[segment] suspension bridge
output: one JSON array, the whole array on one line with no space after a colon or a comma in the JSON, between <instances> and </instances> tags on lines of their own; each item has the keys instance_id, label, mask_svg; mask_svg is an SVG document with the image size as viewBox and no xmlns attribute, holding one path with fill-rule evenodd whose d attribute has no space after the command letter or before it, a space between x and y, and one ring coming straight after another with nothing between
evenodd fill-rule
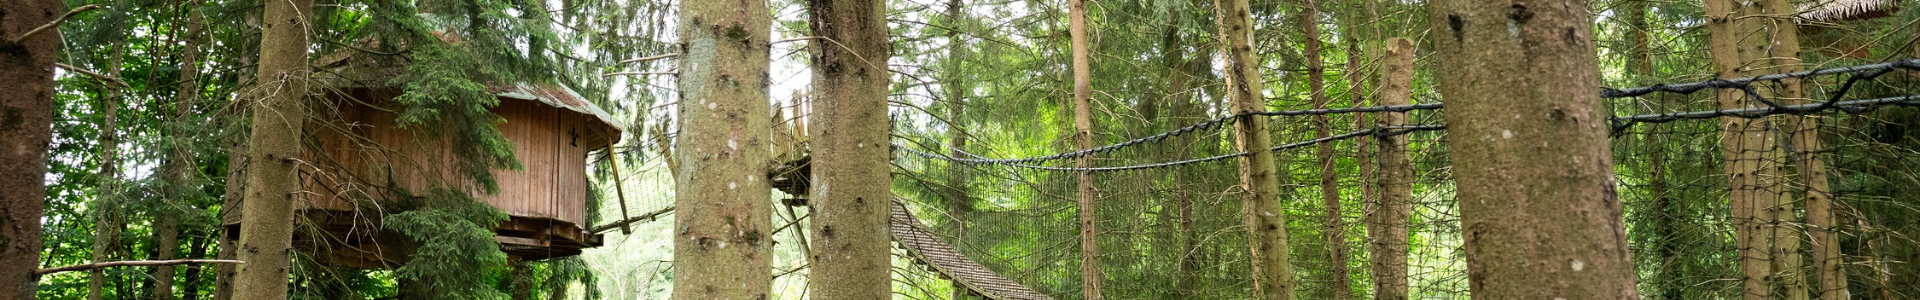
<instances>
[{"instance_id":1,"label":"suspension bridge","mask_svg":"<svg viewBox=\"0 0 1920 300\"><path fill-rule=\"evenodd\" d=\"M1242 293L1247 277L1244 238L1232 233L1238 220L1196 220L1194 214L1235 215L1231 185L1201 183L1199 179L1234 169L1222 161L1250 154L1228 150L1220 141L1226 127L1243 115L1278 117L1345 116L1361 124L1363 113L1440 112L1443 103L1251 112L1203 120L1154 134L1079 151L1004 159L909 137L894 144L897 181L905 181L909 191L898 195L892 208L891 229L897 248L930 271L953 282L956 288L987 299L1052 299L1049 295L1078 295L1074 265L1078 253L1052 248L1071 248L1076 231L1056 225L1076 223L1053 212L1076 210L1071 173L1089 173L1097 175L1103 202L1113 203L1091 209L1120 215L1141 215L1140 220L1102 220L1103 267L1169 270L1167 276L1140 280L1165 282L1167 285L1108 287L1109 289L1141 289L1140 293L1168 296L1220 295ZM1920 58L1762 76L1655 85L1599 91L1603 98L1684 97L1702 90L1738 90L1753 106L1686 110L1609 105L1616 116L1608 118L1616 145L1629 141L1623 135L1706 135L1719 129L1717 125L1673 125L1687 120L1760 119L1776 115L1863 114L1882 107L1920 107L1920 96L1911 87L1894 87L1882 82L1873 88L1863 88L1886 74L1909 74L1907 84L1920 81ZM1419 224L1393 224L1429 238L1412 249L1425 257L1453 258L1412 262L1415 289L1435 294L1465 293L1464 264L1450 251L1459 247L1438 236L1457 235L1457 216L1438 198L1447 194L1444 137L1437 133L1446 127L1431 113L1406 124L1384 124L1327 136L1282 133L1282 137L1304 136L1258 151L1282 151L1344 141L1388 142L1387 138L1432 131L1418 141L1425 144L1419 167L1428 190L1419 204L1433 206L1417 217ZM1819 92L1822 101L1768 98L1758 90L1786 79L1830 78ZM1702 184L1664 184L1661 174L1621 174L1623 185L1674 187L1676 194L1690 188L1700 191L1729 188ZM805 162L792 163L773 178L792 178L774 185L792 195L805 195ZM1293 246L1301 249L1339 247L1364 248L1364 243L1381 243L1363 239L1308 241ZM1354 262L1315 261L1320 253L1296 252L1295 265L1353 264ZM1333 208L1334 218L1370 218L1371 210ZM1703 246L1704 250L1658 248L1658 255L1685 255L1684 251L1727 251L1726 246ZM973 180L939 182L918 174L948 172ZM1631 157L1641 154L1616 146L1617 164L1647 162ZM1106 165L1086 167L1071 166L1076 158L1099 156ZM1366 155L1380 155L1351 144L1355 164L1364 163ZM1370 187L1377 184L1364 172L1346 184ZM1673 132L1634 132L1634 126L1667 126ZM1328 217L1307 212L1287 212L1298 220ZM1288 189L1296 193L1318 192L1303 184ZM1711 153L1656 145L1661 151ZM1158 247L1159 240L1178 246Z\"/></svg>"}]
</instances>

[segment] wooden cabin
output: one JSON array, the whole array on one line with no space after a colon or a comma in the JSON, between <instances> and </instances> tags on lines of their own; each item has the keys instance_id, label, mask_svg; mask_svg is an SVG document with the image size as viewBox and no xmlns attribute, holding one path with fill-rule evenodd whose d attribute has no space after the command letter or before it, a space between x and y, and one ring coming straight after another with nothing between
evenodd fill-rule
<instances>
[{"instance_id":1,"label":"wooden cabin","mask_svg":"<svg viewBox=\"0 0 1920 300\"><path fill-rule=\"evenodd\" d=\"M393 101L402 91L384 83L390 76L352 77L353 74L394 74L392 66L353 65L372 61L345 57L328 57L322 63L347 76L325 79L333 87L311 106L313 117L307 122L307 162L302 166L305 195L296 199L297 216L305 223L295 234L295 247L323 264L363 268L392 268L405 262L407 238L378 226L382 216L398 213L439 187L468 192L476 199L505 212L510 218L493 228L502 251L515 258L528 260L579 255L583 249L601 245L601 236L588 230L588 172L589 152L617 143L624 126L603 110L562 86L526 84L491 87L499 103L489 110L504 121L496 127L512 144L521 170L492 170L499 192L487 195L461 172L446 135L427 128L401 128L394 119L403 106ZM228 218L229 226L237 226L238 218ZM374 69L386 71L354 72Z\"/></svg>"}]
</instances>

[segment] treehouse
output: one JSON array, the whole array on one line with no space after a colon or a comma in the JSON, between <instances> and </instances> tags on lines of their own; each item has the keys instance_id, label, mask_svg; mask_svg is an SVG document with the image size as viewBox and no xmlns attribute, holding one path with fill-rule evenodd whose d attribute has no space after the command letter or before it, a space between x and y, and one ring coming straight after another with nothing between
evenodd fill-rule
<instances>
[{"instance_id":1,"label":"treehouse","mask_svg":"<svg viewBox=\"0 0 1920 300\"><path fill-rule=\"evenodd\" d=\"M527 260L571 256L601 244L601 236L588 230L588 153L617 142L624 127L606 112L567 88L549 85L519 84L489 87L499 104L489 109L498 118L497 129L512 145L520 170L490 170L499 192L488 194L471 180L454 151L455 134L426 125L401 126L395 119L404 106L392 100L401 95L400 88L387 84L401 67L355 56L323 56L320 66L335 71L329 77L315 79L329 88L310 104L313 117L307 123L307 161L302 167L304 197L296 197L296 214L306 225L296 232L295 247L312 255L316 261L332 265L362 268L391 268L405 262L409 238L380 227L381 218L415 206L436 191L463 192L509 216L492 229L502 250L512 257ZM229 227L237 225L237 218L228 218Z\"/></svg>"},{"instance_id":2,"label":"treehouse","mask_svg":"<svg viewBox=\"0 0 1920 300\"><path fill-rule=\"evenodd\" d=\"M1891 0L1824 0L1801 3L1796 6L1799 13L1796 20L1802 46L1809 48L1804 51L1817 52L1829 57L1845 57L1857 59L1867 59L1875 56L1870 47L1874 42L1852 30L1829 30L1833 28L1844 28L1858 22L1889 17L1899 12L1899 1Z\"/></svg>"}]
</instances>

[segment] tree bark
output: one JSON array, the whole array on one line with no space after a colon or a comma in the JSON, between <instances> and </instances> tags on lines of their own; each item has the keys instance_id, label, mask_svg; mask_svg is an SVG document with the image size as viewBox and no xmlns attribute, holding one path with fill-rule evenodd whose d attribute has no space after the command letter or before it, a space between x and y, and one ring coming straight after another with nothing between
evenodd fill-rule
<instances>
[{"instance_id":1,"label":"tree bark","mask_svg":"<svg viewBox=\"0 0 1920 300\"><path fill-rule=\"evenodd\" d=\"M1333 143L1318 143L1316 147L1320 194L1324 211L1324 224L1323 233L1327 243L1328 256L1326 264L1330 299L1343 300L1351 298L1346 261L1348 256L1344 245L1345 237L1340 191L1337 180L1339 173L1334 164L1334 152ZM1299 22L1304 38L1304 56L1310 103L1314 109L1323 109L1327 107L1329 99L1326 94L1326 85L1324 77L1325 67L1321 55L1322 50L1318 22L1319 11L1315 0L1302 0L1302 10ZM1315 115L1311 118L1318 138L1324 138L1333 134L1327 115Z\"/></svg>"},{"instance_id":2,"label":"tree bark","mask_svg":"<svg viewBox=\"0 0 1920 300\"><path fill-rule=\"evenodd\" d=\"M1068 10L1070 17L1070 35L1074 91L1073 96L1074 138L1077 149L1084 150L1092 148L1091 75L1086 0L1068 0ZM1080 275L1083 298L1089 300L1105 299L1102 294L1102 278L1100 273L1095 200L1098 196L1094 184L1091 172L1075 172L1078 188L1078 215L1080 239ZM1091 166L1091 157L1081 156L1076 159L1075 166L1083 168Z\"/></svg>"},{"instance_id":3,"label":"tree bark","mask_svg":"<svg viewBox=\"0 0 1920 300\"><path fill-rule=\"evenodd\" d=\"M1776 167L1769 154L1775 144L1771 132L1771 122L1767 119L1743 119L1735 117L1721 117L1720 122L1725 164L1729 177L1728 182L1735 235L1735 243L1738 250L1745 300L1770 300L1769 276L1771 272L1771 254L1765 238L1765 220L1770 220L1766 208L1778 202L1772 184ZM1757 12L1750 7L1728 0L1706 0L1703 7L1707 18L1706 28L1709 34L1709 50L1719 78L1734 78L1750 75L1744 65L1760 56L1748 45L1765 45L1758 37L1754 37L1759 29L1752 18ZM1721 88L1715 95L1720 109L1736 109L1750 107L1749 101L1741 91Z\"/></svg>"},{"instance_id":4,"label":"tree bark","mask_svg":"<svg viewBox=\"0 0 1920 300\"><path fill-rule=\"evenodd\" d=\"M156 211L154 228L157 252L154 260L170 260L175 258L181 223L180 216L190 204L187 199L197 187L187 184L196 164L190 149L186 132L199 91L198 78L199 56L200 15L189 10L187 14L186 30L182 33L184 44L180 52L180 80L177 89L174 106L175 113L168 133L177 141L173 147L166 167L168 194L164 206ZM171 264L154 267L154 294L156 300L173 300L174 268ZM197 5L190 2L189 7Z\"/></svg>"},{"instance_id":5,"label":"tree bark","mask_svg":"<svg viewBox=\"0 0 1920 300\"><path fill-rule=\"evenodd\" d=\"M764 0L747 0L738 2L692 1L681 2L679 35L682 40L678 86L681 93L678 110L681 133L677 138L675 158L682 170L676 173L673 299L763 299L769 296L771 273L771 191L767 175L772 163L768 141L771 116L767 96L771 15Z\"/></svg>"},{"instance_id":6,"label":"tree bark","mask_svg":"<svg viewBox=\"0 0 1920 300\"><path fill-rule=\"evenodd\" d=\"M1840 255L1836 237L1832 236L1832 201L1824 163L1814 150L1820 147L1817 119L1804 116L1788 115L1783 117L1790 142L1799 177L1803 184L1807 218L1811 227L1789 226L1784 224L1794 221L1794 198L1785 196L1786 190L1776 191L1775 203L1771 208L1774 254L1780 267L1774 271L1781 276L1785 286L1786 300L1806 300L1810 296L1801 249L1803 245L1802 236L1810 237L1816 243L1814 251L1816 277L1820 279L1822 299L1844 299L1844 277L1838 273ZM1766 57L1775 74L1800 71L1801 48L1794 16L1798 10L1787 0L1768 0L1760 3L1770 37L1766 42L1770 51ZM1807 102L1800 78L1787 78L1779 81L1772 91L1772 96L1788 104L1803 104ZM1811 228L1803 232L1800 228Z\"/></svg>"},{"instance_id":7,"label":"tree bark","mask_svg":"<svg viewBox=\"0 0 1920 300\"><path fill-rule=\"evenodd\" d=\"M1263 96L1264 84L1258 70L1260 63L1254 56L1251 40L1250 5L1248 0L1216 0L1216 5L1222 13L1218 20L1224 54L1229 65L1225 72L1232 113L1240 114L1234 125L1234 138L1239 150L1248 153L1238 159L1242 165L1240 176L1242 188L1248 191L1241 208L1245 227L1250 233L1252 259L1255 276L1255 287L1263 299L1276 300L1294 299L1295 288L1290 262L1290 251L1283 204L1278 197L1279 191L1273 154L1268 150L1271 142L1265 117L1246 114L1266 110Z\"/></svg>"},{"instance_id":8,"label":"tree bark","mask_svg":"<svg viewBox=\"0 0 1920 300\"><path fill-rule=\"evenodd\" d=\"M1453 159L1471 292L1478 299L1636 299L1635 279L1624 232L1622 207L1616 196L1606 120L1598 94L1599 70L1590 28L1593 20L1584 1L1506 1L1444 0L1430 2L1433 38L1441 67L1436 74L1447 108L1445 119Z\"/></svg>"},{"instance_id":9,"label":"tree bark","mask_svg":"<svg viewBox=\"0 0 1920 300\"><path fill-rule=\"evenodd\" d=\"M298 165L303 156L303 126L308 113L305 105L310 71L308 65L308 42L312 16L312 0L288 0L265 2L256 92L251 94L259 99L254 108L248 150L247 190L243 206L237 257L249 263L239 266L234 282L234 297L240 299L283 299L287 297L288 277L292 252L291 241L294 228L293 203L300 194L301 184L298 174Z\"/></svg>"},{"instance_id":10,"label":"tree bark","mask_svg":"<svg viewBox=\"0 0 1920 300\"><path fill-rule=\"evenodd\" d=\"M0 265L13 267L0 268L0 299L34 299L38 277L33 271L40 263L41 242L41 221L45 195L46 154L51 141L52 99L54 92L54 65L57 59L60 36L57 25L32 36L22 36L47 24L62 12L63 2L50 0L22 0L18 1L0 1L0 49L8 49L0 52L0 82L8 82L8 92L0 94L0 140L11 141L0 146L0 174L9 174L0 178Z\"/></svg>"},{"instance_id":11,"label":"tree bark","mask_svg":"<svg viewBox=\"0 0 1920 300\"><path fill-rule=\"evenodd\" d=\"M1408 300L1408 287L1409 226L1413 211L1411 203L1414 172L1408 152L1408 140L1403 134L1376 140L1379 163L1378 173L1377 203L1367 227L1370 234L1370 248L1375 300ZM1380 105L1410 105L1415 43L1407 38L1393 38L1386 42L1380 85ZM1379 127L1406 125L1407 117L1405 112L1382 112L1376 122Z\"/></svg>"},{"instance_id":12,"label":"tree bark","mask_svg":"<svg viewBox=\"0 0 1920 300\"><path fill-rule=\"evenodd\" d=\"M812 34L823 38L812 42L813 82L817 109L811 119L822 123L809 126L813 161L810 190L813 213L809 231L814 237L811 254L810 296L814 299L885 299L891 296L890 248L891 158L888 144L891 125L886 105L891 74L886 65L891 51L885 22L886 2L878 0L831 1L812 0L809 5Z\"/></svg>"}]
</instances>

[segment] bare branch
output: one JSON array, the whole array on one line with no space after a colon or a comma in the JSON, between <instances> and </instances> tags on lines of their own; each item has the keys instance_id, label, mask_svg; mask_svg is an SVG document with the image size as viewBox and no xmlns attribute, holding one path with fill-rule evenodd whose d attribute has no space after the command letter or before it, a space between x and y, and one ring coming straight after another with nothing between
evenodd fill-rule
<instances>
[{"instance_id":1,"label":"bare branch","mask_svg":"<svg viewBox=\"0 0 1920 300\"><path fill-rule=\"evenodd\" d=\"M32 36L48 29L55 28L71 17L79 13L94 10L100 8L99 6L90 4L73 9L60 17L48 23L30 30L18 37L12 39L12 43L18 43L32 37Z\"/></svg>"},{"instance_id":2,"label":"bare branch","mask_svg":"<svg viewBox=\"0 0 1920 300\"><path fill-rule=\"evenodd\" d=\"M63 272L88 270L100 268L127 266L151 266L172 265L202 263L213 263L244 264L244 262L239 260L197 259L178 259L176 260L152 260L130 261L118 261L94 263L39 269L34 274L41 275Z\"/></svg>"}]
</instances>

